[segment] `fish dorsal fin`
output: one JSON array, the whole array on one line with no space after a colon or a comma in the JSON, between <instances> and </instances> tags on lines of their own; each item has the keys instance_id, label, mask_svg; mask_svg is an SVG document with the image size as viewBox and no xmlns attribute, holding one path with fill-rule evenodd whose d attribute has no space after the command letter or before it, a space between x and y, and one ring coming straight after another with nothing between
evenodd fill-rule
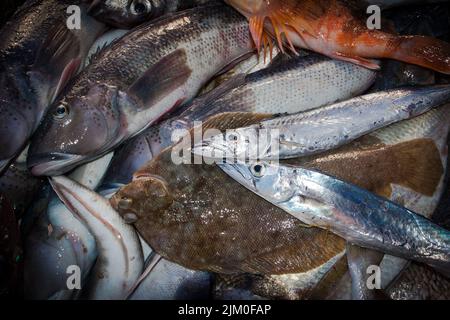
<instances>
[{"instance_id":1,"label":"fish dorsal fin","mask_svg":"<svg viewBox=\"0 0 450 320\"><path fill-rule=\"evenodd\" d=\"M188 65L187 56L184 49L178 49L161 59L141 75L127 90L129 94L137 99L140 104L141 108L146 108L154 105L167 96L169 93L185 84L192 73L192 71Z\"/></svg>"},{"instance_id":2,"label":"fish dorsal fin","mask_svg":"<svg viewBox=\"0 0 450 320\"><path fill-rule=\"evenodd\" d=\"M239 74L234 76L228 80L222 83L218 86L210 91L200 96L194 100L189 108L184 112L180 116L181 118L186 117L194 112L200 108L202 109L202 113L208 113L209 110L214 110L215 102L223 96L228 92L244 84L245 84L246 74Z\"/></svg>"},{"instance_id":3,"label":"fish dorsal fin","mask_svg":"<svg viewBox=\"0 0 450 320\"><path fill-rule=\"evenodd\" d=\"M270 114L266 114L246 112L225 112L216 115L209 118L203 122L203 129L208 129L213 128L222 131L229 129L234 129L251 125L256 124L264 120L274 117Z\"/></svg>"},{"instance_id":4,"label":"fish dorsal fin","mask_svg":"<svg viewBox=\"0 0 450 320\"><path fill-rule=\"evenodd\" d=\"M75 34L63 24L53 30L42 44L37 55L35 62L31 67L30 74L33 75L45 76L50 75L50 77L56 81L52 86L54 88L52 100L59 94L72 77L76 75L80 68L82 62L81 59L81 50L79 41Z\"/></svg>"}]
</instances>

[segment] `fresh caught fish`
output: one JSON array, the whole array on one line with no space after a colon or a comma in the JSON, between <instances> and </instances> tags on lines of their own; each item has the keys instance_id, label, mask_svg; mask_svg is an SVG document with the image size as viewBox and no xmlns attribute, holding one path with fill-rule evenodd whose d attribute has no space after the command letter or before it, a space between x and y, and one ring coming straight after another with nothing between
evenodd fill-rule
<instances>
[{"instance_id":1,"label":"fresh caught fish","mask_svg":"<svg viewBox=\"0 0 450 320\"><path fill-rule=\"evenodd\" d=\"M290 163L307 168L320 170L356 184L396 202L427 217L434 212L444 189L445 168L447 161L447 140L450 110L443 106L413 119L407 120L376 131L346 146L317 155L288 160ZM347 272L347 262L345 258L344 267L339 260L329 271L307 297L314 299L350 299L352 279ZM381 285L383 290L389 285L388 295L392 298L407 298L404 288L412 286L411 280L393 281L406 264L395 257L384 258L381 264L376 261L377 257L372 254L370 263L381 267ZM246 287L251 287L253 292L260 293L260 288L270 288L274 295L284 292L280 288L289 288L289 286L281 286L274 276L266 279L249 276L244 283ZM353 296L355 298L386 298L385 294L366 289L360 282L367 282L366 268L359 262L354 271L365 274L359 282L359 290L354 290L366 295ZM423 280L415 294L425 296L432 294L441 296L446 282L440 287L435 279L433 287L426 286L428 281ZM228 296L243 286L234 282L232 288L220 291ZM408 150L409 156L405 157L398 153L397 148ZM427 279L443 278L438 274L432 275L428 271ZM357 261L364 257L352 255ZM412 279L407 274L401 278ZM380 152L380 157L374 155ZM429 185L426 191L424 185Z\"/></svg>"},{"instance_id":2,"label":"fresh caught fish","mask_svg":"<svg viewBox=\"0 0 450 320\"><path fill-rule=\"evenodd\" d=\"M271 41L270 38L273 34L281 48L286 44L292 51L296 52L295 47L309 49L334 58L352 62L373 69L379 69L379 66L373 63L369 58L388 58L422 66L446 74L450 74L450 44L434 38L422 36L402 36L367 27L367 17L363 17L366 10L359 1L348 0L259 0L255 1L247 0L224 0L231 5L249 19L251 32L257 48Z\"/></svg>"},{"instance_id":3,"label":"fresh caught fish","mask_svg":"<svg viewBox=\"0 0 450 320\"><path fill-rule=\"evenodd\" d=\"M88 281L90 273L97 257L97 249L95 240L83 223L72 214L49 188L43 191L40 198L36 199L33 209L39 216L26 237L25 244L24 265L25 287L25 297L29 299L48 300L63 300L74 299L80 296L80 290L69 288L67 284L69 278L73 271L68 268L72 266L77 266L81 274L80 285L83 290Z\"/></svg>"},{"instance_id":4,"label":"fresh caught fish","mask_svg":"<svg viewBox=\"0 0 450 320\"><path fill-rule=\"evenodd\" d=\"M159 259L153 266L150 272L137 287L135 291L130 295L128 299L133 300L187 300L208 299L211 291L211 275L207 272L188 269L165 259ZM144 255L149 257L154 253L150 247L141 239L143 246Z\"/></svg>"},{"instance_id":5,"label":"fresh caught fish","mask_svg":"<svg viewBox=\"0 0 450 320\"><path fill-rule=\"evenodd\" d=\"M372 139L362 138L352 143L351 147L345 146L325 154L295 159L301 165L329 172L375 192L384 192L383 195L429 216L434 210L443 188L443 169L446 159L446 132L448 132L448 114L442 106L423 115L374 132ZM171 150L168 149L136 173L134 182L123 188L113 199L116 209L122 198L126 199L119 210L123 214L134 212L138 217L137 228L145 238L158 240L171 241L163 235L169 234L183 243L191 250L190 241L195 241L194 248L198 245L198 239L192 239L188 235L195 235L219 233L231 236L230 229L233 224L221 221L214 224L215 218L219 219L224 208L243 215L247 202L254 212L250 215L254 217L271 212L272 219L279 218L266 203L252 197L229 180L215 172L215 167L203 165L179 166L174 165L171 158ZM388 159L393 152L389 149L408 141L412 144L404 148L411 148L415 140L422 138L435 140L436 147L431 143L423 148L414 148L413 155L405 160L404 165L394 158L385 165L381 159ZM176 232L165 224L161 226L158 217L172 218L179 217L178 213L187 219L176 222L182 226L186 223L199 220L209 222L190 224L186 228L196 227L197 233L182 233L178 228ZM196 251L184 262L190 264L204 255L208 265L201 264L202 269L209 268L211 258L203 251L199 249L198 257ZM323 275L330 267L324 262L310 268L307 274L314 274L313 270L322 265L323 271L314 276L308 284L319 282ZM230 244L234 253L240 253L244 249L236 246L236 241L213 250L229 254ZM306 292L285 291L284 297L307 297L312 288L308 288ZM269 296L276 298L281 284L278 278L270 277L270 283L277 283ZM327 262L345 251L345 247L340 245L333 252ZM323 242L320 246L321 250L331 250L330 243L334 244L339 238L333 238L332 242ZM246 216L238 215L232 222L241 223L240 228L245 227ZM172 259L180 259L180 250L167 253ZM406 163L419 163L412 174ZM246 233L245 239L252 239L258 235L252 236L253 226ZM236 216L228 213L221 217L226 221ZM390 179L394 174L381 175L386 172L398 173L399 178ZM315 228L301 228L299 232L312 232ZM408 182L403 179L417 178L421 182ZM379 150L380 158L373 156L373 150ZM309 249L304 248L301 251L310 256ZM164 252L171 245L167 244L163 249ZM289 279L302 279L301 275ZM429 185L425 190L419 186ZM236 208L236 202L243 205ZM239 232L238 226L232 232ZM390 166L401 165L398 169ZM349 158L354 160L349 166ZM288 281L286 276L280 280ZM393 189L391 194L385 191ZM221 189L213 186L222 185ZM168 204L163 200L167 197ZM361 147L367 144L367 149ZM179 190L174 195L173 190ZM186 210L192 206L192 211ZM261 221L267 220L261 216Z\"/></svg>"},{"instance_id":6,"label":"fresh caught fish","mask_svg":"<svg viewBox=\"0 0 450 320\"><path fill-rule=\"evenodd\" d=\"M111 207L106 199L69 179L61 176L51 178L51 183L60 198L70 210L84 221L95 238L99 253L98 260L93 271L93 278L88 295L90 299L125 299L130 289L134 284L143 270L144 263L139 238L134 228L125 222Z\"/></svg>"},{"instance_id":7,"label":"fresh caught fish","mask_svg":"<svg viewBox=\"0 0 450 320\"><path fill-rule=\"evenodd\" d=\"M233 130L227 130L226 134L214 136L204 140L196 145L193 152L198 155L207 158L227 158L243 160L248 159L280 159L309 155L332 149L347 143L370 132L398 121L414 117L443 104L450 99L450 86L430 86L425 87L397 89L360 96L343 102L319 109L264 121L259 124ZM277 144L280 147L271 147Z\"/></svg>"},{"instance_id":8,"label":"fresh caught fish","mask_svg":"<svg viewBox=\"0 0 450 320\"><path fill-rule=\"evenodd\" d=\"M29 212L27 218L32 221L26 223L33 225L26 238L25 271L26 297L33 299L53 299L64 300L78 298L81 294L80 289L69 289L67 283L68 279L71 274L66 271L72 266L79 266L82 278L80 284L83 289L89 282L89 276L98 254L95 240L83 222L74 215L60 200L56 194L45 189L41 194L41 199L36 200L32 211L37 211L37 220L34 224L31 216L33 212ZM98 187L111 160L113 154L109 154L101 158L78 168L70 174L71 178L88 188L93 189Z\"/></svg>"},{"instance_id":9,"label":"fresh caught fish","mask_svg":"<svg viewBox=\"0 0 450 320\"><path fill-rule=\"evenodd\" d=\"M153 20L166 14L187 9L204 4L215 3L219 1L209 0L93 0L89 12L93 16L105 23L115 27L128 29L139 25L147 21Z\"/></svg>"},{"instance_id":10,"label":"fresh caught fish","mask_svg":"<svg viewBox=\"0 0 450 320\"><path fill-rule=\"evenodd\" d=\"M169 111L193 98L201 88L209 79L234 61L253 51L251 41L245 21L238 13L224 5L208 7L208 10L187 10L158 21L153 24L146 24L132 31L114 43L101 53L71 84L62 97L51 108L33 139L29 150L28 165L34 175L54 175L66 172L79 165L103 155L144 130ZM202 49L202 55L197 54Z\"/></svg>"},{"instance_id":11,"label":"fresh caught fish","mask_svg":"<svg viewBox=\"0 0 450 320\"><path fill-rule=\"evenodd\" d=\"M79 167L70 174L69 178L84 186L89 189L94 190L100 185L108 169L114 155L114 152L112 152L94 161Z\"/></svg>"},{"instance_id":12,"label":"fresh caught fish","mask_svg":"<svg viewBox=\"0 0 450 320\"><path fill-rule=\"evenodd\" d=\"M450 257L450 232L434 224L429 220L407 209L350 184L323 174L296 166L282 165L262 162L248 165L240 164L223 164L219 165L226 173L249 189L287 212L306 224L326 229L342 237L351 243L397 256L426 263L431 265L448 276Z\"/></svg>"},{"instance_id":13,"label":"fresh caught fish","mask_svg":"<svg viewBox=\"0 0 450 320\"><path fill-rule=\"evenodd\" d=\"M205 299L209 297L211 282L209 273L195 270L191 270L169 261L165 259L161 259L153 268L149 274L138 285L136 290L127 298L133 300L146 300ZM152 158L151 143L151 137L144 133L135 138L117 150L116 151L111 165L104 178L103 183L98 189L98 193L108 199L112 196L122 187L131 181L133 173L146 163ZM148 258L153 251L143 239L140 239L144 258Z\"/></svg>"},{"instance_id":14,"label":"fresh caught fish","mask_svg":"<svg viewBox=\"0 0 450 320\"><path fill-rule=\"evenodd\" d=\"M308 56L296 57L284 62L247 75L238 75L207 94L196 99L193 104L174 121L175 127L183 127L182 123L186 123L185 128L191 128L193 121L204 121L209 117L224 112L251 112L265 114L291 114L316 108L359 95L369 88L375 79L376 73L367 69L344 62L313 54Z\"/></svg>"},{"instance_id":15,"label":"fresh caught fish","mask_svg":"<svg viewBox=\"0 0 450 320\"><path fill-rule=\"evenodd\" d=\"M277 57L280 52L275 46L270 52L264 52L256 53L239 63L235 67L228 71L223 74L219 75L210 81L202 90L200 94L201 95L205 94L216 88L224 82L229 80L238 75L243 74L248 74L256 72L266 68L272 64L272 60L267 57L270 56L273 60Z\"/></svg>"},{"instance_id":16,"label":"fresh caught fish","mask_svg":"<svg viewBox=\"0 0 450 320\"><path fill-rule=\"evenodd\" d=\"M217 167L204 165L186 166L176 166L171 160L171 150L167 149L160 154L145 167L137 172L133 182L123 188L112 197L111 202L121 215L134 214L137 219L135 225L142 236L156 252L168 260L190 269L210 271L229 274L234 273L281 274L307 273L319 267L344 251L345 243L339 238L323 230L316 228L304 228L302 224L279 209L256 197L224 174ZM212 187L221 184L221 188Z\"/></svg>"},{"instance_id":17,"label":"fresh caught fish","mask_svg":"<svg viewBox=\"0 0 450 320\"><path fill-rule=\"evenodd\" d=\"M77 73L86 54L94 40L104 31L104 25L86 15L86 6L80 1L65 0L61 1L51 0L28 0L16 13L12 18L0 31L1 42L0 47L0 105L0 172L19 154L37 127L47 108L71 77ZM79 5L81 9L81 18L82 28L78 30L70 30L67 26L66 21L69 16L66 12L70 5Z\"/></svg>"}]
</instances>

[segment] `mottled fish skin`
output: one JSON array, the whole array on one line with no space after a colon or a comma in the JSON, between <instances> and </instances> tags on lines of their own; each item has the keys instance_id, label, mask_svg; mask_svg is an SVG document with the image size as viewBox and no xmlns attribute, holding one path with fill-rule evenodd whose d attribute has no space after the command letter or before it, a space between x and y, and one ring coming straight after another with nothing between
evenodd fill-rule
<instances>
[{"instance_id":1,"label":"mottled fish skin","mask_svg":"<svg viewBox=\"0 0 450 320\"><path fill-rule=\"evenodd\" d=\"M295 274L273 275L249 274L227 275L216 275L215 279L214 294L214 299L229 300L250 300L275 299L290 300L311 299L312 292L328 272L335 268L336 263L343 257L345 251L343 251L320 266L306 272Z\"/></svg>"},{"instance_id":2,"label":"mottled fish skin","mask_svg":"<svg viewBox=\"0 0 450 320\"><path fill-rule=\"evenodd\" d=\"M447 102L450 97L450 85L395 89L361 96L342 102L322 108L292 115L284 116L264 121L259 124L233 130L227 130L226 134L212 137L204 140L196 145L193 151L196 155L203 156L207 158L227 158L244 160L249 159L280 159L292 158L314 154L332 149L350 142L366 134L399 121L415 117ZM278 147L271 147L275 140Z\"/></svg>"},{"instance_id":3,"label":"mottled fish skin","mask_svg":"<svg viewBox=\"0 0 450 320\"><path fill-rule=\"evenodd\" d=\"M170 110L194 97L205 83L214 75L233 61L253 51L252 45L245 19L229 7L221 6L211 6L204 10L189 10L181 12L156 22L143 25L116 41L99 55L72 83L65 93L51 108L33 139L27 164L35 175L53 175L65 172L83 163L100 156L141 132Z\"/></svg>"},{"instance_id":4,"label":"mottled fish skin","mask_svg":"<svg viewBox=\"0 0 450 320\"><path fill-rule=\"evenodd\" d=\"M411 264L399 277L392 285L388 287L386 291L391 299L400 300L450 300L450 282L448 279L437 273L431 268L425 265L414 263Z\"/></svg>"},{"instance_id":5,"label":"mottled fish skin","mask_svg":"<svg viewBox=\"0 0 450 320\"><path fill-rule=\"evenodd\" d=\"M191 127L193 121L204 121L209 117L221 112L252 112L266 114L291 114L309 110L340 101L348 99L361 94L371 86L376 76L375 72L352 64L331 59L315 54L306 56L294 57L289 60L250 74L246 76L236 77L223 84L226 90L223 94L218 93L222 89L216 89L208 94L195 100L193 104L175 120L182 123L188 123L187 127Z\"/></svg>"},{"instance_id":6,"label":"mottled fish skin","mask_svg":"<svg viewBox=\"0 0 450 320\"><path fill-rule=\"evenodd\" d=\"M154 160L135 174L135 181L120 191L113 199L116 208L120 202L123 207L119 210L123 214L131 212L136 213L139 219L136 225L141 233L151 238L155 236L151 231L155 229L162 234L159 236L166 241L170 241L170 239L165 237L162 230L169 227L170 224L166 224L157 220L160 215L168 220L172 214L174 219L184 219L182 220L175 220L182 226L192 220L191 215L198 210L198 215L202 215L203 209L205 219L209 216L205 213L213 213L213 218L216 213L220 215L220 211L214 207L207 208L215 203L210 203L207 199L231 199L232 204L220 203L220 208L235 208L235 203L243 203L243 207L239 208L241 215L245 212L247 197L246 191L241 189L235 185L229 180L217 175L217 171L214 175L212 171L208 171L215 169L208 166L201 165L189 166L175 166L171 161L170 154L170 150L166 150ZM417 134L420 137L441 137L445 135L436 123L426 119L439 120L443 123L448 123L447 118L441 114L433 114L438 111L433 111L417 118L394 125L399 126L401 130L396 135L392 134L385 135L391 137L390 141L394 144L402 140L414 139L411 135ZM174 203L171 208L164 209L164 197L166 188L170 188L168 191L185 189L187 199L178 204ZM258 207L259 200L250 198L253 210L260 214L274 209L262 202L262 208ZM377 166L381 162L376 160L372 162L361 160L361 165L367 164L366 173L370 173L370 167L374 165L376 171ZM193 260L198 258L197 253L187 246L185 254L192 255L187 263L191 265ZM189 214L184 223L185 209L178 211L177 207L183 208L190 207L192 204L194 212ZM151 178L152 175L158 175L171 183L162 183L162 190L160 182ZM171 245L167 242L163 249L170 251L176 249L177 244ZM179 259L181 254L180 249L175 252L169 252L169 256L173 254L173 259ZM342 253L345 247L334 248L334 254L330 258ZM361 173L360 179L356 175L355 182L368 181L363 173ZM291 291L289 297L308 296L304 293L296 293ZM273 289L272 297L277 297L280 286L278 281L277 290ZM337 166L334 172L338 174L345 171L340 169L341 167ZM180 200L186 198L177 193L172 196L176 198L180 196ZM414 194L410 200L412 204L417 203ZM213 231L204 231L208 234L220 232L213 229ZM180 234L183 243L189 240ZM175 232L171 229L167 233L173 236ZM209 268L211 262L208 262L207 266L202 265L202 268ZM226 197L220 194L221 190L227 194ZM433 197L439 197L439 189ZM240 195L235 200L234 196L235 192ZM176 237L182 229L177 228ZM224 188L215 188L214 185L220 185ZM320 161L320 155L312 156L312 158L317 157ZM195 184L196 179L200 179L199 184ZM421 119L428 125L425 125L419 121ZM403 195L405 197L405 203L407 203L407 195ZM355 142L355 149L360 142ZM243 221L246 219L236 219L236 221ZM321 250L328 247L324 244ZM222 248L216 251L225 252ZM413 125L405 124L412 121ZM303 230L311 230L316 228L302 229ZM429 158L424 158L424 161L429 161ZM211 224L201 224L211 227ZM121 202L123 196L126 200ZM147 182L145 181L147 176L149 177ZM239 252L240 248L234 248ZM203 248L199 251L204 253ZM276 217L273 213L271 217ZM210 180L211 185L207 184ZM201 202L202 206L197 205ZM155 224L151 223L154 219ZM183 173L187 170L186 175ZM378 171L382 171L381 167ZM225 217L229 217L228 213ZM253 230L252 228L247 234ZM213 269L217 270L217 266ZM198 226L194 223L193 226ZM323 265L324 261L321 260ZM377 133L383 130L375 132ZM309 252L305 249L304 251Z\"/></svg>"},{"instance_id":7,"label":"mottled fish skin","mask_svg":"<svg viewBox=\"0 0 450 320\"><path fill-rule=\"evenodd\" d=\"M178 300L208 299L211 285L211 277L209 273L195 270L188 269L165 259L160 259L153 268L148 276L141 282L133 293L127 298L131 300ZM96 190L99 194L108 199L127 183L131 182L134 172L146 163L152 158L151 145L152 136L149 133L151 128L120 148L116 152L111 165L103 181L103 184ZM148 258L153 251L143 239L141 240L142 249L144 258Z\"/></svg>"},{"instance_id":8,"label":"mottled fish skin","mask_svg":"<svg viewBox=\"0 0 450 320\"><path fill-rule=\"evenodd\" d=\"M269 205L230 179L216 167L206 165L178 166L173 163L171 157L171 150L167 149L136 173L133 182L123 188L112 198L111 202L121 215L133 213L137 218L135 225L142 236L156 252L168 260L190 269L203 270L228 274L235 273L284 274L306 272L320 266L342 252L346 244L340 239L325 231L315 228L306 228L300 223L274 206Z\"/></svg>"},{"instance_id":9,"label":"mottled fish skin","mask_svg":"<svg viewBox=\"0 0 450 320\"><path fill-rule=\"evenodd\" d=\"M67 82L78 70L90 46L94 41L104 30L104 25L86 15L86 6L81 1L64 0L60 1L52 0L29 0L19 9L11 19L0 31L0 85L2 89L0 95L0 172L9 164L10 160L17 156L37 127L48 106L57 94ZM81 9L81 18L82 28L78 30L68 30L66 23L68 17L67 8L72 5L78 5Z\"/></svg>"},{"instance_id":10,"label":"mottled fish skin","mask_svg":"<svg viewBox=\"0 0 450 320\"><path fill-rule=\"evenodd\" d=\"M354 244L409 259L427 263L448 276L450 257L450 232L434 224L429 220L407 209L350 184L323 174L296 166L280 165L269 163L258 163L249 165L237 164L223 164L219 165L225 172L249 189L292 215L308 225L315 226L329 230Z\"/></svg>"},{"instance_id":11,"label":"mottled fish skin","mask_svg":"<svg viewBox=\"0 0 450 320\"><path fill-rule=\"evenodd\" d=\"M187 9L201 5L218 3L218 0L93 0L89 12L93 16L100 21L117 28L122 28L129 29L145 22L153 20L167 14Z\"/></svg>"},{"instance_id":12,"label":"mottled fish skin","mask_svg":"<svg viewBox=\"0 0 450 320\"><path fill-rule=\"evenodd\" d=\"M443 192L445 171L447 160L447 138L450 119L450 109L443 106L415 118L397 123L386 128L378 130L367 136L359 139L347 146L318 155L288 160L292 164L323 171L361 186L371 191L389 198L398 203L427 217L432 215ZM435 271L429 270L425 279L413 283L408 267L397 280L397 275L405 266L404 260L393 257L385 258L382 263L371 260L371 264L380 265L382 290L389 286L387 293L391 299L417 299L418 297L445 296L446 281L438 282L444 278ZM332 284L325 284L326 277L320 281L319 287L325 285L326 289L317 288L305 296L315 299L351 299L351 279L348 273L346 275L347 264L345 260L345 269L338 267L336 263L329 271L329 276L334 277ZM270 288L271 298L278 298L289 286L281 286L279 281L275 281L276 276L263 278L250 275L246 277L245 286L236 283L230 287L220 288L219 293L229 298L231 293L235 293L244 288L251 288L253 293L260 293L262 288ZM403 163L388 156L393 152L386 149L407 143L405 149L417 149L413 146L423 138L431 148L420 148L415 153L414 160L410 159ZM380 292L373 292L361 287L363 295L352 297L362 299L384 299L388 296ZM405 289L415 285L415 289L408 295ZM416 171L411 171L406 162L412 163ZM417 184L408 183L408 179L417 180ZM434 279L432 287L428 283L427 279ZM380 157L375 156L374 150L381 152ZM396 176L405 176L401 179L393 178ZM395 168L394 163L398 163L399 167ZM361 281L367 281L366 276Z\"/></svg>"}]
</instances>

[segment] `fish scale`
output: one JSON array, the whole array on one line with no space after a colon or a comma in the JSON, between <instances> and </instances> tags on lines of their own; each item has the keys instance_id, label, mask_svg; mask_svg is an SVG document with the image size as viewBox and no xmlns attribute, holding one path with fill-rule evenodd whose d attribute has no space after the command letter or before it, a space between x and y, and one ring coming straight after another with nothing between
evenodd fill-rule
<instances>
[{"instance_id":1,"label":"fish scale","mask_svg":"<svg viewBox=\"0 0 450 320\"><path fill-rule=\"evenodd\" d=\"M162 117L166 113L193 98L212 77L233 62L254 51L245 19L232 9L224 5L217 5L194 10L187 10L141 26L135 29L105 48L76 79L61 98L53 105L31 143L28 164L35 175L53 175L66 172L83 163L96 158L116 148L122 143L140 133ZM62 117L58 117L57 111L64 107ZM92 124L93 118L98 120Z\"/></svg>"},{"instance_id":2,"label":"fish scale","mask_svg":"<svg viewBox=\"0 0 450 320\"><path fill-rule=\"evenodd\" d=\"M334 60L318 55L313 54L306 56L294 57L284 63L280 63L250 74L243 79L236 77L228 81L229 90L219 97L208 99L208 95L194 102L192 106L180 116L179 120L188 122L205 120L209 116L222 112L251 112L271 114L285 113L290 114L317 108L332 103L350 98L363 92L373 83L376 73L372 71L349 63ZM214 95L214 89L209 95Z\"/></svg>"},{"instance_id":3,"label":"fish scale","mask_svg":"<svg viewBox=\"0 0 450 320\"><path fill-rule=\"evenodd\" d=\"M0 32L0 86L2 90L0 94L0 172L19 153L35 130L44 113L56 94L69 79L79 68L78 60L83 59L92 43L99 34L104 31L104 25L97 22L92 18L86 16L86 8L80 1L60 0L29 0L15 13L9 22L4 25ZM66 28L67 8L71 5L80 5L81 21L84 27L80 30L70 30Z\"/></svg>"}]
</instances>

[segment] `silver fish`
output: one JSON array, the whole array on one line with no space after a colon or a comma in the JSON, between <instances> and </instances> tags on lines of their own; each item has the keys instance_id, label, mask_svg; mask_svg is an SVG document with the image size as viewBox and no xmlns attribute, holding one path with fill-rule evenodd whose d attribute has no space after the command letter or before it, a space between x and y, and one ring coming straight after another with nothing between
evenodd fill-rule
<instances>
[{"instance_id":1,"label":"silver fish","mask_svg":"<svg viewBox=\"0 0 450 320\"><path fill-rule=\"evenodd\" d=\"M138 235L132 226L126 223L110 205L106 199L94 192L65 177L60 176L51 178L51 183L60 198L70 210L84 221L95 238L98 248L99 256L93 272L93 279L87 296L91 299L125 299L130 289L134 284L143 270L144 261Z\"/></svg>"},{"instance_id":2,"label":"silver fish","mask_svg":"<svg viewBox=\"0 0 450 320\"><path fill-rule=\"evenodd\" d=\"M450 86L443 85L426 87L397 89L365 95L319 109L264 121L259 124L233 130L229 130L223 135L214 136L196 145L193 152L198 155L208 158L256 159L264 159L291 158L314 154L341 146L363 135L402 120L412 118L443 104L450 99Z\"/></svg>"},{"instance_id":3,"label":"silver fish","mask_svg":"<svg viewBox=\"0 0 450 320\"><path fill-rule=\"evenodd\" d=\"M0 89L0 148L0 172L16 157L25 146L27 141L35 130L50 104L68 81L77 73L92 43L105 30L105 26L86 14L87 6L80 0L76 1L68 0L28 0L0 31ZM81 10L81 29L68 29L66 22L69 17L67 13L68 6L78 5Z\"/></svg>"},{"instance_id":4,"label":"silver fish","mask_svg":"<svg viewBox=\"0 0 450 320\"><path fill-rule=\"evenodd\" d=\"M25 298L30 299L41 299L64 300L73 299L79 296L80 291L75 289L69 289L67 284L68 278L72 274L67 272L70 266L79 266L81 274L80 283L83 289L88 280L88 276L97 257L97 250L95 240L88 230L62 203L54 193L49 190L44 190L36 201L32 210L39 214L38 220L33 225L25 239L24 268Z\"/></svg>"},{"instance_id":5,"label":"silver fish","mask_svg":"<svg viewBox=\"0 0 450 320\"><path fill-rule=\"evenodd\" d=\"M275 164L268 162L259 162L252 164L220 164L221 169L244 186L308 225L314 226L329 230L351 243L397 256L426 263L434 267L448 276L450 261L450 232L434 224L429 220L405 208L353 185L320 173L294 166Z\"/></svg>"},{"instance_id":6,"label":"silver fish","mask_svg":"<svg viewBox=\"0 0 450 320\"><path fill-rule=\"evenodd\" d=\"M144 130L170 110L192 99L209 79L232 62L252 52L252 44L244 18L227 6L209 6L207 10L187 10L150 24L146 24L132 31L114 43L101 53L71 84L62 97L52 106L35 135L30 146L28 165L35 175L55 175L66 172L79 165L103 155ZM201 47L202 55L198 54Z\"/></svg>"},{"instance_id":7,"label":"silver fish","mask_svg":"<svg viewBox=\"0 0 450 320\"><path fill-rule=\"evenodd\" d=\"M95 239L82 221L75 216L60 200L57 195L44 190L41 194L41 199L36 200L32 211L38 211L39 217L26 238L25 265L25 285L27 298L36 299L73 299L80 296L80 290L68 288L67 282L71 273L67 273L68 268L75 265L80 268L82 278L81 284L82 288L89 283L89 275L98 255ZM112 157L111 153L99 159L80 167L69 176L88 188L93 189L98 187ZM43 198L49 199L47 205Z\"/></svg>"}]
</instances>

